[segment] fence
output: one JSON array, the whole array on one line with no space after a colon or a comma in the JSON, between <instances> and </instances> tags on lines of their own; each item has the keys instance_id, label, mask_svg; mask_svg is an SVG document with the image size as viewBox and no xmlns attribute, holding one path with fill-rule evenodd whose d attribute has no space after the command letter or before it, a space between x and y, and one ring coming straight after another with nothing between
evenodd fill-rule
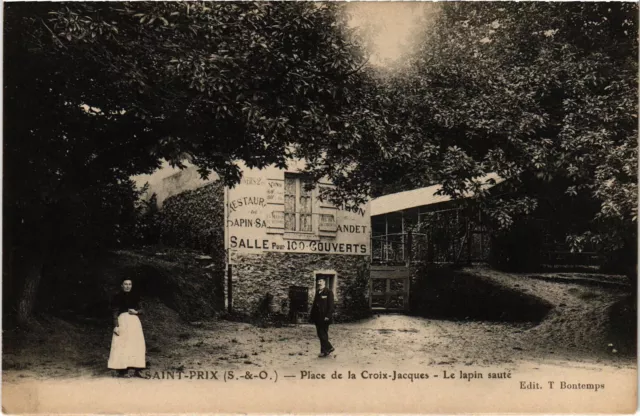
<instances>
[{"instance_id":1,"label":"fence","mask_svg":"<svg viewBox=\"0 0 640 416\"><path fill-rule=\"evenodd\" d=\"M571 251L569 245L566 241L566 234L563 227L543 219L537 219L532 221L541 236L541 246L540 248L542 265L553 268L559 267L563 268L577 266L596 267L600 267L606 259L604 255L593 243L587 243L585 247L580 251ZM568 228L575 228L570 226Z\"/></svg>"},{"instance_id":2,"label":"fence","mask_svg":"<svg viewBox=\"0 0 640 416\"><path fill-rule=\"evenodd\" d=\"M426 239L426 234L396 233L372 237L371 249L373 262L391 264L402 264L419 258L424 249L423 244Z\"/></svg>"},{"instance_id":3,"label":"fence","mask_svg":"<svg viewBox=\"0 0 640 416\"><path fill-rule=\"evenodd\" d=\"M371 241L372 263L396 265L409 263L415 261L422 261L432 263L458 263L487 262L490 246L488 233L481 229L469 229L465 234L455 234L446 229L435 228L434 230L424 233L400 233L374 236Z\"/></svg>"},{"instance_id":4,"label":"fence","mask_svg":"<svg viewBox=\"0 0 640 416\"><path fill-rule=\"evenodd\" d=\"M392 233L373 236L371 242L372 260L373 264L383 264L396 265L419 261L430 263L466 264L476 262L488 262L491 248L491 239L489 227L483 223L481 215L467 215L464 210L453 209L420 214L418 226L413 228L413 232ZM596 247L588 246L581 252L571 252L564 240L563 228L555 226L546 220L534 220L531 238L527 243L530 247L536 246L539 251L541 264L552 267L564 267L581 266L596 267L602 264L604 257L598 252ZM540 241L534 245L534 241Z\"/></svg>"}]
</instances>

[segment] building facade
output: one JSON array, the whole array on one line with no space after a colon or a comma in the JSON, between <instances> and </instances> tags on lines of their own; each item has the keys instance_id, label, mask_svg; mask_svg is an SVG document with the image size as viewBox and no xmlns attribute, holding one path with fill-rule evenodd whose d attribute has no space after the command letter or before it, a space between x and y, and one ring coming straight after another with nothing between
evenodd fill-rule
<instances>
[{"instance_id":1,"label":"building facade","mask_svg":"<svg viewBox=\"0 0 640 416\"><path fill-rule=\"evenodd\" d=\"M271 312L303 316L309 310L315 291L315 282L318 277L324 277L335 295L338 316L345 312L345 294L361 273L367 273L371 252L371 227L369 205L355 207L334 205L321 198L322 191L333 185L325 181L312 185L301 173L302 163L293 163L285 170L273 167L262 169L244 169L241 183L225 190L225 247L227 251L228 274L225 285L227 307L236 312L250 314L267 305Z\"/></svg>"}]
</instances>

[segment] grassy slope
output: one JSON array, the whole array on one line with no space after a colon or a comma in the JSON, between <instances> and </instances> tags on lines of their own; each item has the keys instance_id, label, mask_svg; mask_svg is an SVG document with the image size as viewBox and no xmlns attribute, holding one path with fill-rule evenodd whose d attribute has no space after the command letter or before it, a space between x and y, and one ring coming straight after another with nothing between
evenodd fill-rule
<instances>
[{"instance_id":1,"label":"grassy slope","mask_svg":"<svg viewBox=\"0 0 640 416\"><path fill-rule=\"evenodd\" d=\"M523 344L544 346L548 352L568 351L581 356L607 357L616 354L622 357L635 357L635 336L636 314L635 301L627 282L623 276L618 276L575 273L531 273L513 274L497 272L488 268L463 269L463 271L498 284L503 287L534 295L551 304L553 307L543 321L538 325L526 331L523 338Z\"/></svg>"}]
</instances>

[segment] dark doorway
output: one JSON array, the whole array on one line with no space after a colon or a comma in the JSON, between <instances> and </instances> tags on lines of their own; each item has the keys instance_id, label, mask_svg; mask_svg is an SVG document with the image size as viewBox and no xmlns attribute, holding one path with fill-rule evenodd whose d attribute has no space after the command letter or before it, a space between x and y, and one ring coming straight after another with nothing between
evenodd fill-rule
<instances>
[{"instance_id":1,"label":"dark doorway","mask_svg":"<svg viewBox=\"0 0 640 416\"><path fill-rule=\"evenodd\" d=\"M302 319L308 315L309 301L309 288L302 286L290 286L289 291L289 298L290 310L289 312L292 322L297 322Z\"/></svg>"}]
</instances>

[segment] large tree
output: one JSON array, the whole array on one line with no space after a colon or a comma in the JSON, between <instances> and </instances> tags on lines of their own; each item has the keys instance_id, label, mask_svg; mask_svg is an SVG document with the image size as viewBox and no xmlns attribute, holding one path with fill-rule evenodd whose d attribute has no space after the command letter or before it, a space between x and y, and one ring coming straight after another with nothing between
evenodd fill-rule
<instances>
[{"instance_id":1,"label":"large tree","mask_svg":"<svg viewBox=\"0 0 640 416\"><path fill-rule=\"evenodd\" d=\"M566 231L577 234L570 241L577 250L587 241L595 242L612 251L625 246L633 254L636 240L637 193L638 9L635 3L548 3L453 2L442 4L434 24L424 29L416 51L396 73L380 77L385 89L379 104L385 123L385 137L372 138L378 146L378 159L357 161L345 155L345 164L368 180L370 188L391 179L393 184L408 188L435 183L444 183L443 192L456 197L479 185L476 179L494 171L507 179L508 195L482 202L499 228L507 228L524 215L532 213L543 204L555 203L554 209L566 208L561 220L567 223L578 218L587 219L573 229L569 223ZM362 179L355 175L352 191L364 185Z\"/></svg>"},{"instance_id":2,"label":"large tree","mask_svg":"<svg viewBox=\"0 0 640 416\"><path fill-rule=\"evenodd\" d=\"M15 288L20 291L18 316L22 322L29 318L45 262L52 258L52 248L77 242L80 247L102 235L111 235L118 222L115 214L131 204L130 198L117 198L118 192L106 192L121 187L130 190L129 176L155 171L163 158L178 166L186 158L199 167L203 176L214 170L230 185L239 179L236 161L243 160L249 167L282 166L295 151L313 155L324 151L323 139L332 136L361 111L365 56L339 4L281 3L108 2L104 3L27 3L6 5L4 37L5 53L5 144L5 244L13 249ZM118 209L102 209L88 221L93 228L78 218L102 203L104 208L115 200ZM112 238L97 248L118 242Z\"/></svg>"}]
</instances>

